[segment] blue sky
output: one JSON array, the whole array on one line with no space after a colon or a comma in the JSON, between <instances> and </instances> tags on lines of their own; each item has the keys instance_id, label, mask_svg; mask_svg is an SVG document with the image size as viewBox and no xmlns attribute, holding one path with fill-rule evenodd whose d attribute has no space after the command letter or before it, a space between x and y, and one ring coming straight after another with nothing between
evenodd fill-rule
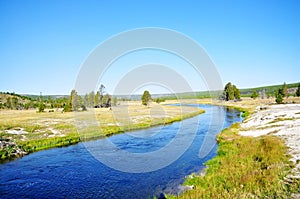
<instances>
[{"instance_id":1,"label":"blue sky","mask_svg":"<svg viewBox=\"0 0 300 199\"><path fill-rule=\"evenodd\" d=\"M236 1L232 0L192 1L118 1L64 0L29 0L25 1L17 0L0 0L0 62L1 70L0 91L36 94L68 94L74 86L81 65L88 56L90 52L102 42L114 35L127 30L146 27L158 27L171 29L182 33L192 38L204 48L214 62L225 85L229 80L241 88L275 84L300 82L300 1L294 0L279 1L271 0ZM102 83L106 85L108 92L112 92L122 73L127 71L116 68L104 78ZM188 78L194 90L206 90L203 81L192 75ZM186 65L179 66L180 60L175 68L180 73L186 71ZM154 60L159 60L162 55L158 55ZM152 92L163 92L159 89ZM157 53L150 53L154 57ZM131 59L136 59L140 56Z\"/></svg>"}]
</instances>

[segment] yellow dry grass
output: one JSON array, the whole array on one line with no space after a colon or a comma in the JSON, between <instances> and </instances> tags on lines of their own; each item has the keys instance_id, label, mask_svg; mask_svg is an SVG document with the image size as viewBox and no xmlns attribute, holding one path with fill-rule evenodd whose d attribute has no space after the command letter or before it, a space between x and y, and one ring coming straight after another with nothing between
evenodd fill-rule
<instances>
[{"instance_id":1,"label":"yellow dry grass","mask_svg":"<svg viewBox=\"0 0 300 199\"><path fill-rule=\"evenodd\" d=\"M41 139L51 137L62 137L72 133L76 133L81 124L85 123L85 131L93 131L92 133L98 130L97 136L102 136L109 135L123 131L150 127L156 125L168 123L180 120L185 117L195 115L200 113L200 109L194 107L176 106L169 106L153 103L146 107L141 105L141 102L137 101L131 102L123 102L120 106L114 107L110 110L109 108L101 108L90 109L85 112L63 112L60 110L54 110L54 112L50 112L47 109L44 113L39 113L35 110L0 110L0 132L3 138L17 141L22 140Z\"/></svg>"}]
</instances>

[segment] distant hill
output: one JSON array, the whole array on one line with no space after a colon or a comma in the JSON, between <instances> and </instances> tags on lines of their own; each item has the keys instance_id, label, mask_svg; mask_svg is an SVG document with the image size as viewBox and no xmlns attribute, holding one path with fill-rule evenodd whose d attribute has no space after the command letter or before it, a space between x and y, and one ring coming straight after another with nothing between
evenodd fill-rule
<instances>
[{"instance_id":1,"label":"distant hill","mask_svg":"<svg viewBox=\"0 0 300 199\"><path fill-rule=\"evenodd\" d=\"M28 94L22 95L14 93L4 92L0 92L0 109L10 109L17 110L30 109L34 109L38 107L40 103L40 96L38 95L26 95ZM44 103L45 104L47 108L62 108L68 101L68 95L48 95L46 96L42 96L42 103Z\"/></svg>"},{"instance_id":2,"label":"distant hill","mask_svg":"<svg viewBox=\"0 0 300 199\"><path fill-rule=\"evenodd\" d=\"M251 96L252 92L255 90L259 93L266 92L264 93L270 96L274 96L275 93L280 87L281 89L283 84L279 84L281 85L275 85L259 87L254 88L240 89L241 95L241 96L245 97L247 96ZM286 84L288 89L288 93L291 95L295 94L298 86L300 83L299 81L298 83L296 83Z\"/></svg>"},{"instance_id":3,"label":"distant hill","mask_svg":"<svg viewBox=\"0 0 300 199\"><path fill-rule=\"evenodd\" d=\"M46 100L50 98L53 99L57 99L69 97L69 95L44 95L42 96L43 100ZM40 95L39 95L24 94L21 96L25 96L30 98L34 100L38 100L40 97Z\"/></svg>"},{"instance_id":4,"label":"distant hill","mask_svg":"<svg viewBox=\"0 0 300 199\"><path fill-rule=\"evenodd\" d=\"M201 98L217 98L221 95L223 91L200 91L198 92L189 92L173 94L154 94L153 93L152 98L156 98L158 97L164 99L175 99L178 97L182 99ZM244 97L250 97L254 89L257 93L266 95L266 97L269 96L274 96L276 91L280 88L282 88L283 83L279 85L275 85L259 87L240 89L241 96ZM286 84L288 89L288 93L291 95L294 95L300 82L296 83ZM140 99L140 96L134 96L135 99Z\"/></svg>"},{"instance_id":5,"label":"distant hill","mask_svg":"<svg viewBox=\"0 0 300 199\"><path fill-rule=\"evenodd\" d=\"M27 109L36 107L36 105L37 101L27 96L25 96L13 93L5 92L0 92L0 109L17 109L15 110Z\"/></svg>"},{"instance_id":6,"label":"distant hill","mask_svg":"<svg viewBox=\"0 0 300 199\"><path fill-rule=\"evenodd\" d=\"M26 94L22 95L13 93L5 92L0 92L0 109L21 109L36 108L38 105L40 97L39 95L34 95ZM154 94L150 92L153 99L159 98L164 100L171 99L175 99L179 98L181 99L204 98L217 98L221 95L223 91L201 91L197 92L188 92L172 94ZM250 97L254 90L261 95L274 96L276 91L280 88L282 88L283 83L279 85L275 85L259 87L240 89L241 97ZM42 97L43 101L51 108L62 107L68 101L69 95L47 95ZM112 97L116 97L120 100L140 100L142 95L115 95ZM300 82L296 83L287 84L288 91L290 95L294 95Z\"/></svg>"},{"instance_id":7,"label":"distant hill","mask_svg":"<svg viewBox=\"0 0 300 199\"><path fill-rule=\"evenodd\" d=\"M153 93L152 98L156 98L158 97L164 99L175 99L178 97L182 99L201 98L217 98L221 95L223 91L210 91L212 92L206 91L200 91L198 92L189 92L173 94L154 94ZM252 93L254 90L258 93L262 95L263 94L267 96L274 96L276 91L280 88L282 88L283 83L279 85L275 85L259 87L240 89L241 96L244 97L250 97ZM294 95L300 82L296 83L287 84L288 92L290 95ZM140 99L141 96L134 96L135 99Z\"/></svg>"}]
</instances>

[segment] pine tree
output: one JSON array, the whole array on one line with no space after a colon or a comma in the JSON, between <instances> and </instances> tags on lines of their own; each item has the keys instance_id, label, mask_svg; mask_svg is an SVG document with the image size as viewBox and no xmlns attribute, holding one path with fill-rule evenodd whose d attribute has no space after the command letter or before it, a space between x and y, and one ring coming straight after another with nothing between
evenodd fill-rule
<instances>
[{"instance_id":1,"label":"pine tree","mask_svg":"<svg viewBox=\"0 0 300 199\"><path fill-rule=\"evenodd\" d=\"M8 109L12 109L12 106L11 97L8 97L6 100L6 106Z\"/></svg>"},{"instance_id":2,"label":"pine tree","mask_svg":"<svg viewBox=\"0 0 300 199\"><path fill-rule=\"evenodd\" d=\"M258 96L258 94L256 90L254 90L251 96L252 99L256 99Z\"/></svg>"},{"instance_id":3,"label":"pine tree","mask_svg":"<svg viewBox=\"0 0 300 199\"><path fill-rule=\"evenodd\" d=\"M276 99L275 100L277 104L282 104L283 102L283 94L281 93L283 93L282 89L278 89L278 90L275 95Z\"/></svg>"},{"instance_id":4,"label":"pine tree","mask_svg":"<svg viewBox=\"0 0 300 199\"><path fill-rule=\"evenodd\" d=\"M77 93L74 89L71 91L69 103L71 108L73 111L77 111L78 108L80 104L78 103L80 103L78 97Z\"/></svg>"},{"instance_id":5,"label":"pine tree","mask_svg":"<svg viewBox=\"0 0 300 199\"><path fill-rule=\"evenodd\" d=\"M151 93L150 95L149 91L145 90L141 98L142 100L142 104L146 106L148 106L148 104L151 99Z\"/></svg>"},{"instance_id":6,"label":"pine tree","mask_svg":"<svg viewBox=\"0 0 300 199\"><path fill-rule=\"evenodd\" d=\"M226 101L233 100L234 98L234 92L231 82L229 82L225 85L224 92L224 97Z\"/></svg>"},{"instance_id":7,"label":"pine tree","mask_svg":"<svg viewBox=\"0 0 300 199\"><path fill-rule=\"evenodd\" d=\"M230 82L228 82L225 86L222 97L222 99L227 101L237 99L238 101L241 97L240 96L240 90L234 85Z\"/></svg>"},{"instance_id":8,"label":"pine tree","mask_svg":"<svg viewBox=\"0 0 300 199\"><path fill-rule=\"evenodd\" d=\"M286 97L287 99L288 95L288 91L286 83L284 81L284 83L282 87L282 97Z\"/></svg>"},{"instance_id":9,"label":"pine tree","mask_svg":"<svg viewBox=\"0 0 300 199\"><path fill-rule=\"evenodd\" d=\"M100 96L99 100L100 104L100 107L103 107L103 99L105 91L105 87L102 83L99 88L99 92Z\"/></svg>"},{"instance_id":10,"label":"pine tree","mask_svg":"<svg viewBox=\"0 0 300 199\"><path fill-rule=\"evenodd\" d=\"M240 98L240 90L234 85L233 84L234 97L235 99L240 100L241 96Z\"/></svg>"},{"instance_id":11,"label":"pine tree","mask_svg":"<svg viewBox=\"0 0 300 199\"><path fill-rule=\"evenodd\" d=\"M298 88L296 92L296 96L299 97L300 97L300 82L298 85Z\"/></svg>"},{"instance_id":12,"label":"pine tree","mask_svg":"<svg viewBox=\"0 0 300 199\"><path fill-rule=\"evenodd\" d=\"M111 107L111 97L107 92L107 94L103 96L102 101L102 107L109 108L107 107Z\"/></svg>"}]
</instances>

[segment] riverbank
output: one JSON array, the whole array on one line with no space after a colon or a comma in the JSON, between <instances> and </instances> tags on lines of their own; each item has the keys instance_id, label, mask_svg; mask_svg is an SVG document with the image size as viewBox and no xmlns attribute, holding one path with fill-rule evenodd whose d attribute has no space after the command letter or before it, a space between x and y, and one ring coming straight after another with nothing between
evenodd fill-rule
<instances>
[{"instance_id":1,"label":"riverbank","mask_svg":"<svg viewBox=\"0 0 300 199\"><path fill-rule=\"evenodd\" d=\"M86 140L95 139L129 131L167 124L195 116L204 112L204 111L196 107L173 106L169 106L152 103L149 107L142 106L140 102L136 101L125 102L118 106L112 108L112 110L103 108L101 109L90 109L85 112L76 112L62 113L61 110L54 110L54 112L47 110L43 113L37 113L36 110L19 111L13 110L0 110L0 159L5 160L25 155L33 152L56 147L61 147L71 145ZM86 129L82 132L78 133L78 123L88 124Z\"/></svg>"},{"instance_id":2,"label":"riverbank","mask_svg":"<svg viewBox=\"0 0 300 199\"><path fill-rule=\"evenodd\" d=\"M168 198L299 198L300 183L299 174L299 125L299 105L269 105L274 103L267 100L253 101L249 100L240 102L226 102L218 103L205 100L199 100L203 103L213 103L241 108L244 108L250 114L242 124L234 124L229 128L222 131L217 137L219 145L217 156L204 164L208 167L199 174L192 174L188 176L184 185L194 188L178 196L168 196Z\"/></svg>"}]
</instances>

